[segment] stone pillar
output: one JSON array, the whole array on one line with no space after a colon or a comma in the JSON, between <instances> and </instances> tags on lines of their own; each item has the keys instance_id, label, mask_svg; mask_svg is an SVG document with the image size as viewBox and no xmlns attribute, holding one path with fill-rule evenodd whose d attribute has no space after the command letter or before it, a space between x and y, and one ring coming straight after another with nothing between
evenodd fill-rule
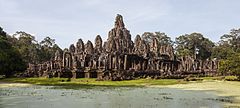
<instances>
[{"instance_id":1,"label":"stone pillar","mask_svg":"<svg viewBox=\"0 0 240 108\"><path fill-rule=\"evenodd\" d=\"M90 72L86 71L88 72L85 72L85 76L83 77L87 78L90 78Z\"/></svg>"},{"instance_id":2,"label":"stone pillar","mask_svg":"<svg viewBox=\"0 0 240 108\"><path fill-rule=\"evenodd\" d=\"M171 71L175 71L176 69L175 68L175 64L173 63L171 63L171 67L172 65L171 69L172 67Z\"/></svg>"},{"instance_id":3,"label":"stone pillar","mask_svg":"<svg viewBox=\"0 0 240 108\"><path fill-rule=\"evenodd\" d=\"M63 56L62 67L65 67L66 63L65 55Z\"/></svg>"},{"instance_id":4,"label":"stone pillar","mask_svg":"<svg viewBox=\"0 0 240 108\"><path fill-rule=\"evenodd\" d=\"M90 70L89 72L90 68L89 70L88 68L84 70L84 77L86 78L90 78Z\"/></svg>"},{"instance_id":5,"label":"stone pillar","mask_svg":"<svg viewBox=\"0 0 240 108\"><path fill-rule=\"evenodd\" d=\"M158 71L160 69L159 66L159 62L158 60L156 65L158 66L156 66Z\"/></svg>"},{"instance_id":6,"label":"stone pillar","mask_svg":"<svg viewBox=\"0 0 240 108\"><path fill-rule=\"evenodd\" d=\"M128 63L127 59L127 55L125 55L124 58L124 70L127 70L127 61Z\"/></svg>"},{"instance_id":7,"label":"stone pillar","mask_svg":"<svg viewBox=\"0 0 240 108\"><path fill-rule=\"evenodd\" d=\"M72 78L77 78L77 75L76 70L72 70Z\"/></svg>"},{"instance_id":8,"label":"stone pillar","mask_svg":"<svg viewBox=\"0 0 240 108\"><path fill-rule=\"evenodd\" d=\"M113 56L109 55L109 69L112 69L112 57Z\"/></svg>"},{"instance_id":9,"label":"stone pillar","mask_svg":"<svg viewBox=\"0 0 240 108\"><path fill-rule=\"evenodd\" d=\"M118 55L115 55L114 60L114 69L116 69L117 71L118 67Z\"/></svg>"},{"instance_id":10,"label":"stone pillar","mask_svg":"<svg viewBox=\"0 0 240 108\"><path fill-rule=\"evenodd\" d=\"M142 64L142 70L145 70L145 61L143 61Z\"/></svg>"},{"instance_id":11,"label":"stone pillar","mask_svg":"<svg viewBox=\"0 0 240 108\"><path fill-rule=\"evenodd\" d=\"M103 70L98 70L97 73L97 78L98 80L102 80L103 78Z\"/></svg>"}]
</instances>

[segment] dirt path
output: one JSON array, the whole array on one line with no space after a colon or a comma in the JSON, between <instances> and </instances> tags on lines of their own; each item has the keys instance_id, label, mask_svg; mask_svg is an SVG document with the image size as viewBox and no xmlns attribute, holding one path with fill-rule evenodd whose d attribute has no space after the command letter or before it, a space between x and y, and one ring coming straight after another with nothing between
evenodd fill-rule
<instances>
[{"instance_id":1,"label":"dirt path","mask_svg":"<svg viewBox=\"0 0 240 108\"><path fill-rule=\"evenodd\" d=\"M14 83L4 82L0 82L0 88L13 87L23 87L30 86L33 84L21 83Z\"/></svg>"}]
</instances>

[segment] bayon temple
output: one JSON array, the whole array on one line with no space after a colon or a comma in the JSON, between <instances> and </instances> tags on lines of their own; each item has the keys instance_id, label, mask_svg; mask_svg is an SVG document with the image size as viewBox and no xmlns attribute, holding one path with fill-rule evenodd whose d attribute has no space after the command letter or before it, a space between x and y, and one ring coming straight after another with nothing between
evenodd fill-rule
<instances>
[{"instance_id":1,"label":"bayon temple","mask_svg":"<svg viewBox=\"0 0 240 108\"><path fill-rule=\"evenodd\" d=\"M131 40L131 36L130 31L125 27L122 15L117 15L115 21L114 28L109 31L107 41L104 43L100 35L97 35L93 44L90 40L85 43L80 38L75 45L71 43L70 47L62 52L57 51L55 54L55 58L49 61L45 62L41 64L29 64L27 71L25 76L48 77L54 77L77 78L96 78L99 80L124 80L138 78L144 78L148 77L155 78L183 78L189 75L211 75L216 74L218 67L218 60L214 59L212 60L208 59L203 61L195 59L189 56L178 58L175 57L173 46L169 45L165 45L159 46L157 39L154 39L149 43L145 41L138 35L135 37L134 41Z\"/></svg>"}]
</instances>

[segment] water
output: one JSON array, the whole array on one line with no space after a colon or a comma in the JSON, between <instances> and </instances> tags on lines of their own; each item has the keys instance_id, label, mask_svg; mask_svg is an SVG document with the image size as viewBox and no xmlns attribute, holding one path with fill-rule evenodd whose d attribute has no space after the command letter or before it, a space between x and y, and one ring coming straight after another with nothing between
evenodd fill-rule
<instances>
[{"instance_id":1,"label":"water","mask_svg":"<svg viewBox=\"0 0 240 108\"><path fill-rule=\"evenodd\" d=\"M78 89L67 89L59 87L47 86L31 86L27 87L16 87L0 88L0 108L219 108L224 107L224 102L220 101L222 97L217 96L211 91L207 92L199 91L194 91L177 89L167 88L146 88L122 87L116 88L98 87L91 89L82 88Z\"/></svg>"}]
</instances>

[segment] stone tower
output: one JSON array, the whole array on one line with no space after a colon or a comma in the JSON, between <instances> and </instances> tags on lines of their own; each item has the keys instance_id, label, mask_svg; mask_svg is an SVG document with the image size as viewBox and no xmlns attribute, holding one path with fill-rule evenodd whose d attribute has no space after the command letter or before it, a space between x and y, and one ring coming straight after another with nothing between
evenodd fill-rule
<instances>
[{"instance_id":1,"label":"stone tower","mask_svg":"<svg viewBox=\"0 0 240 108\"><path fill-rule=\"evenodd\" d=\"M115 51L119 53L130 53L132 52L133 44L132 40L131 39L131 35L129 31L129 30L126 29L124 24L123 22L123 18L122 16L118 14L116 17L115 21L115 25L113 29L112 28L110 32L109 30L107 42L108 47L107 51L110 52L114 50ZM112 49L114 48L110 46L115 46L116 48L117 49ZM114 44L116 45L111 45Z\"/></svg>"}]
</instances>

